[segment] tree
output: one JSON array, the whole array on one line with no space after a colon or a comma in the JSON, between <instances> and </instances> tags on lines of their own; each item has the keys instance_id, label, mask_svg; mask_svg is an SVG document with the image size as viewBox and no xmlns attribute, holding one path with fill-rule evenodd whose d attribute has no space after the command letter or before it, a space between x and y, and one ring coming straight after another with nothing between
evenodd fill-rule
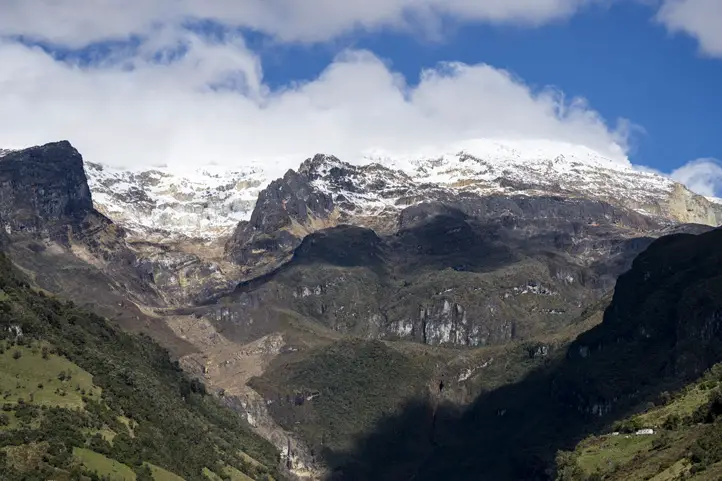
<instances>
[{"instance_id":1,"label":"tree","mask_svg":"<svg viewBox=\"0 0 722 481\"><path fill-rule=\"evenodd\" d=\"M107 455L111 453L112 447L109 442L105 440L101 434L95 433L88 441L89 448L93 451L102 454Z\"/></svg>"},{"instance_id":2,"label":"tree","mask_svg":"<svg viewBox=\"0 0 722 481\"><path fill-rule=\"evenodd\" d=\"M137 476L135 481L154 481L153 473L148 466L144 464L135 470Z\"/></svg>"},{"instance_id":3,"label":"tree","mask_svg":"<svg viewBox=\"0 0 722 481\"><path fill-rule=\"evenodd\" d=\"M585 479L584 471L580 467L577 462L577 456L574 452L558 451L556 457L556 466L557 472L556 481L579 481Z\"/></svg>"},{"instance_id":4,"label":"tree","mask_svg":"<svg viewBox=\"0 0 722 481\"><path fill-rule=\"evenodd\" d=\"M615 423L615 431L619 431L625 433L633 433L643 428L643 424L639 418L635 416L633 418Z\"/></svg>"},{"instance_id":5,"label":"tree","mask_svg":"<svg viewBox=\"0 0 722 481\"><path fill-rule=\"evenodd\" d=\"M674 430L678 429L681 424L681 420L680 416L676 413L670 413L665 419L663 423L663 428L669 430Z\"/></svg>"}]
</instances>

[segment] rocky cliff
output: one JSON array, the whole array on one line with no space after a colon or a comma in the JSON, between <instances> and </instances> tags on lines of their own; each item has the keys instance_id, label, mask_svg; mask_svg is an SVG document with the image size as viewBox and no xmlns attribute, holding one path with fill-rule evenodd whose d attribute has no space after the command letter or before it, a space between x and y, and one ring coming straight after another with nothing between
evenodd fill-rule
<instances>
[{"instance_id":1,"label":"rocky cliff","mask_svg":"<svg viewBox=\"0 0 722 481\"><path fill-rule=\"evenodd\" d=\"M265 257L282 258L300 244L304 236L320 228L333 225L334 203L331 196L314 188L307 170L302 168L300 172L288 171L283 178L274 181L260 193L249 222L240 223L226 247L227 254L239 264L254 265Z\"/></svg>"},{"instance_id":2,"label":"rocky cliff","mask_svg":"<svg viewBox=\"0 0 722 481\"><path fill-rule=\"evenodd\" d=\"M90 191L87 183L81 155L67 141L63 141L21 151L5 153L0 159L0 205L3 228L8 235L60 239L67 241L68 228L78 230L88 216L95 214Z\"/></svg>"}]
</instances>

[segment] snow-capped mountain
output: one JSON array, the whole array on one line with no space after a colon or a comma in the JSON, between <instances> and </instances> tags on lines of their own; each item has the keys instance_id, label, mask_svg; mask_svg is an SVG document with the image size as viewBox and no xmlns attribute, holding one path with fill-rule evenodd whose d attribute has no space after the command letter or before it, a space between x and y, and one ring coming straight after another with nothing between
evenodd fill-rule
<instances>
[{"instance_id":1,"label":"snow-capped mountain","mask_svg":"<svg viewBox=\"0 0 722 481\"><path fill-rule=\"evenodd\" d=\"M550 141L507 141L486 139L474 141L448 149L446 153L405 155L374 153L347 164L331 156L318 156L300 167L314 170L316 190L334 195L347 212L360 216L374 216L384 212L393 212L440 195L478 194L555 195L596 199L675 222L694 222L717 226L722 220L722 209L715 200L697 196L669 178L635 169L626 158L613 159L582 146ZM123 170L86 162L86 172L96 208L140 237L170 238L184 236L211 240L228 235L239 222L249 219L260 191L274 180L260 162L250 162L232 171L215 166L203 166L194 170L178 171L163 168Z\"/></svg>"},{"instance_id":2,"label":"snow-capped mountain","mask_svg":"<svg viewBox=\"0 0 722 481\"><path fill-rule=\"evenodd\" d=\"M666 177L637 169L625 158L610 158L584 146L540 140L532 141L504 141L484 139L464 143L453 153L421 158L377 156L376 161L394 168L401 166L418 184L430 184L451 189L457 192L473 192L478 194L559 195L596 199L637 211L641 213L686 222L693 219L717 225L717 219L704 215L700 218L678 211L682 206L674 205L676 192L685 192L691 201L706 203L701 196L696 196L681 185ZM688 214L699 210L695 204ZM706 201L717 202L714 197Z\"/></svg>"}]
</instances>

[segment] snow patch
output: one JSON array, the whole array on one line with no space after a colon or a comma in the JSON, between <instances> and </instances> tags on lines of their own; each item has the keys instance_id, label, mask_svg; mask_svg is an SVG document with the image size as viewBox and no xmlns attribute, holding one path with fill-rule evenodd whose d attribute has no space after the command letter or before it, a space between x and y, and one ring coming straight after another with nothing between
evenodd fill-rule
<instances>
[{"instance_id":1,"label":"snow patch","mask_svg":"<svg viewBox=\"0 0 722 481\"><path fill-rule=\"evenodd\" d=\"M211 166L200 167L192 172L172 171L166 169L140 170L123 170L86 162L85 168L94 203L98 210L139 236L154 231L164 231L170 234L211 240L230 233L240 221L249 219L259 193L269 183L264 171L259 165L250 165L230 171Z\"/></svg>"}]
</instances>

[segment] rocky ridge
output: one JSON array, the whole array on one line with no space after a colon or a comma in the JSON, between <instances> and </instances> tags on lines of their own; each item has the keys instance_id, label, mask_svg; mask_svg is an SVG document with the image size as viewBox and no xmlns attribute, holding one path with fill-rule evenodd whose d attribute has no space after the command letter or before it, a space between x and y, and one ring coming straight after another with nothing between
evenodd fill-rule
<instances>
[{"instance_id":1,"label":"rocky ridge","mask_svg":"<svg viewBox=\"0 0 722 481\"><path fill-rule=\"evenodd\" d=\"M679 222L709 223L717 225L720 219L718 206L707 206L707 198L699 198L671 179L635 168L627 159L608 157L583 146L542 140L504 141L483 138L460 145L457 153L425 158L376 156L377 160L385 165L399 166L411 175L417 183L432 183L462 192L472 192L489 195L511 194L536 195L557 195L598 200L639 212L646 215L657 216ZM686 213L681 207L688 204L690 209Z\"/></svg>"}]
</instances>

